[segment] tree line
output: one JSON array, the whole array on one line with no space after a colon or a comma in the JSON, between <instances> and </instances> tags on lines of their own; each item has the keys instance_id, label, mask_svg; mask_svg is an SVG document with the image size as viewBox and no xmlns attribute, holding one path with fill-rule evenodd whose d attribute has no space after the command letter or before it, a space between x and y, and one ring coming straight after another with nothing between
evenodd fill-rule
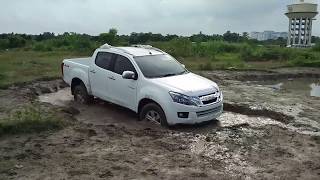
<instances>
[{"instance_id":1,"label":"tree line","mask_svg":"<svg viewBox=\"0 0 320 180\"><path fill-rule=\"evenodd\" d=\"M278 40L269 40L264 42L260 42L256 40L249 39L249 36L247 32L241 34L229 31L228 31L222 35L216 34L208 35L201 32L194 34L190 36L182 36L167 34L168 35L163 35L159 33L138 33L134 32L129 35L118 35L117 29L113 28L108 31L109 32L102 33L96 36L86 34L82 34L70 32L66 32L62 34L57 34L50 32L45 32L38 35L22 34L9 33L7 34L0 34L0 50L10 49L17 48L23 48L27 50L46 51L50 51L55 49L68 50L76 50L93 49L104 43L107 43L111 45L118 45L143 44L153 42L166 42L171 41L177 39L187 39L191 42L197 43L213 41L224 41L228 42L233 43L245 42L253 44L261 44L285 46L287 40L279 38ZM319 41L319 37L317 40Z\"/></svg>"}]
</instances>

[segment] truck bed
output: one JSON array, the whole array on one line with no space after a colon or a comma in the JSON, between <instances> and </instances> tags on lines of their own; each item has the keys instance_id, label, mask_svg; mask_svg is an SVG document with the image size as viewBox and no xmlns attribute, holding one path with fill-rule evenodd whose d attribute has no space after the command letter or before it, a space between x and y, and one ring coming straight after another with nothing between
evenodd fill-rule
<instances>
[{"instance_id":1,"label":"truck bed","mask_svg":"<svg viewBox=\"0 0 320 180\"><path fill-rule=\"evenodd\" d=\"M71 85L72 81L72 80L74 77L81 78L81 79L85 84L87 87L91 86L89 84L89 69L91 65L92 61L91 57L86 57L88 58L79 58L67 59L63 60L63 77L64 81L70 85Z\"/></svg>"},{"instance_id":2,"label":"truck bed","mask_svg":"<svg viewBox=\"0 0 320 180\"><path fill-rule=\"evenodd\" d=\"M71 63L80 65L89 67L91 62L90 59L91 61L91 57L86 57L84 58L79 58L69 59L65 59L65 62L71 62Z\"/></svg>"}]
</instances>

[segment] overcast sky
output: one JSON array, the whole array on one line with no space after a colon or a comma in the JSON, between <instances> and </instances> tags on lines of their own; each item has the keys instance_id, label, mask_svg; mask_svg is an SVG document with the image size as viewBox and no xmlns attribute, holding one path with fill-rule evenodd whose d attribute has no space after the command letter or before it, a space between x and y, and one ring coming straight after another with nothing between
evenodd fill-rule
<instances>
[{"instance_id":1,"label":"overcast sky","mask_svg":"<svg viewBox=\"0 0 320 180\"><path fill-rule=\"evenodd\" d=\"M148 32L168 34L190 35L201 31L207 34L221 34L229 30L236 32L245 32L269 30L280 31L287 31L288 27L288 20L284 14L286 10L286 5L294 0L0 0L0 33L7 33L11 32L20 33L38 34L42 32L53 32L57 33L70 32L86 33L94 35L104 32L113 27L118 29L120 34L128 34L132 32ZM313 29L314 35L320 36L320 20L316 20Z\"/></svg>"}]
</instances>

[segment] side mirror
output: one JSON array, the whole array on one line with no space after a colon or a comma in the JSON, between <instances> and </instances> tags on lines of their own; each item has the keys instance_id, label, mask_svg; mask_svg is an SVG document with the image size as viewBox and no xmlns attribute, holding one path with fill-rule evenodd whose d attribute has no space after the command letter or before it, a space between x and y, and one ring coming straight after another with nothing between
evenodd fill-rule
<instances>
[{"instance_id":1,"label":"side mirror","mask_svg":"<svg viewBox=\"0 0 320 180\"><path fill-rule=\"evenodd\" d=\"M123 79L131 79L135 80L136 78L136 76L134 72L130 71L124 71L122 75Z\"/></svg>"},{"instance_id":2,"label":"side mirror","mask_svg":"<svg viewBox=\"0 0 320 180\"><path fill-rule=\"evenodd\" d=\"M185 68L187 67L183 64L180 65L184 68Z\"/></svg>"}]
</instances>

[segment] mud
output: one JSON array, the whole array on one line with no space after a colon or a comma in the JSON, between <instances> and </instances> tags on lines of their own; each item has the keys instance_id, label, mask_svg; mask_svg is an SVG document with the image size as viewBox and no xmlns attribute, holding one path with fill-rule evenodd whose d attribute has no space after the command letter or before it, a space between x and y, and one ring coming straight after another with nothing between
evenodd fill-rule
<instances>
[{"instance_id":1,"label":"mud","mask_svg":"<svg viewBox=\"0 0 320 180\"><path fill-rule=\"evenodd\" d=\"M259 85L263 85L271 88L277 91L289 91L301 94L305 94L307 96L316 97L320 97L320 78L300 78L296 79L283 79L270 81L266 81L260 82L262 81L255 82Z\"/></svg>"},{"instance_id":2,"label":"mud","mask_svg":"<svg viewBox=\"0 0 320 180\"><path fill-rule=\"evenodd\" d=\"M38 134L21 135L0 137L0 179L320 179L320 99L298 91L277 90L264 83L256 83L272 79L281 80L294 77L319 77L320 71L313 69L279 69L274 71L255 71L245 72L232 71L200 72L206 76L219 82L225 96L225 113L217 120L193 126L182 125L166 129L160 127L152 122L138 121L135 113L121 107L96 99L94 103L88 106L75 104L68 88L60 80L38 82L20 87L15 87L5 90L0 90L0 116L4 117L13 109L33 100L39 100L42 104L57 109L57 113L65 114L66 119L71 118L75 123L58 132L46 132Z\"/></svg>"}]
</instances>

